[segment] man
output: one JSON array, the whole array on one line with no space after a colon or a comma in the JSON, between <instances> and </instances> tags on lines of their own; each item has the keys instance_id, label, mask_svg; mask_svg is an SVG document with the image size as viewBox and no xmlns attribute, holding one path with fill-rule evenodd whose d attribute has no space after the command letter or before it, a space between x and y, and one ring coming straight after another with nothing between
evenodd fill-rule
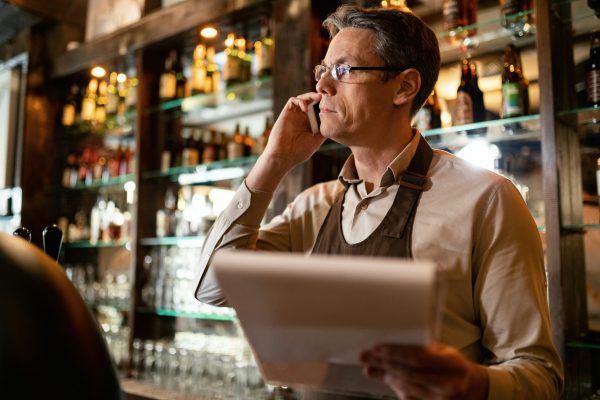
<instances>
[{"instance_id":1,"label":"man","mask_svg":"<svg viewBox=\"0 0 600 400\"><path fill-rule=\"evenodd\" d=\"M214 251L223 248L245 248L281 251L409 257L434 260L443 268L448 286L440 342L424 348L384 344L365 350L361 356L365 374L388 384L399 398L537 399L558 397L562 387L562 367L551 338L546 297L542 247L535 224L515 187L503 177L470 165L446 152L431 150L418 131L412 129L409 122L433 89L440 68L439 49L435 34L412 13L391 9L364 9L343 5L323 23L333 37L323 63L315 68L316 93L307 93L290 99L274 125L267 148L241 186L227 210L216 221L203 249L202 278L196 294L199 300L219 305L226 303L207 263ZM352 152L336 181L315 185L299 195L282 215L260 229L259 224L275 189L289 170L310 157L327 137L348 146ZM306 113L312 101L320 101L321 135L311 135Z\"/></svg>"}]
</instances>

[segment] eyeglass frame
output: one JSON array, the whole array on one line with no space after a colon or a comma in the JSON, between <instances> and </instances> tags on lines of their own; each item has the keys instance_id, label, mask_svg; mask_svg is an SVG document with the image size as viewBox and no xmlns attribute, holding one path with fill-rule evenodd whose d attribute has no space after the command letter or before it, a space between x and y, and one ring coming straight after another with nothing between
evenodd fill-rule
<instances>
[{"instance_id":1,"label":"eyeglass frame","mask_svg":"<svg viewBox=\"0 0 600 400\"><path fill-rule=\"evenodd\" d=\"M356 70L357 71L397 71L402 72L410 67L385 67L363 66L350 66L349 64L341 63L334 63L329 66L322 63L320 63L313 68L314 75L316 82L319 82L325 74L329 71L332 78L336 81L342 81L343 75L347 74L349 75L350 71ZM337 68L341 67L343 66L345 70L341 77L338 76ZM323 72L317 77L317 69L321 67L324 68Z\"/></svg>"}]
</instances>

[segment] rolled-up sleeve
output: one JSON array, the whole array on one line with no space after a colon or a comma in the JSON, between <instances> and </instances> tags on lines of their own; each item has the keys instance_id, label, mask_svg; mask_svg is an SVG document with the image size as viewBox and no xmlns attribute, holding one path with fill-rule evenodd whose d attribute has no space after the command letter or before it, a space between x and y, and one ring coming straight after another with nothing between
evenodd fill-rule
<instances>
[{"instance_id":1,"label":"rolled-up sleeve","mask_svg":"<svg viewBox=\"0 0 600 400\"><path fill-rule=\"evenodd\" d=\"M212 270L208 268L212 256L217 249L228 248L242 248L251 249L255 248L261 221L267 209L272 197L271 193L251 191L244 182L236 192L233 198L227 207L218 217L208 233L203 245L201 253L201 262L199 268L199 283L196 289L195 295L197 299L203 302L215 305L225 305L224 297Z\"/></svg>"}]
</instances>

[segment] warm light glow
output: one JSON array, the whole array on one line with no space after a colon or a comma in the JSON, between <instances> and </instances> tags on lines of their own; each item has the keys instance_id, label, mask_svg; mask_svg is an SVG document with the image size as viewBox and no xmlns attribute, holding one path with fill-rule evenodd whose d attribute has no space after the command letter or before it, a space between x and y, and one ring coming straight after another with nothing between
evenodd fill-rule
<instances>
[{"instance_id":1,"label":"warm light glow","mask_svg":"<svg viewBox=\"0 0 600 400\"><path fill-rule=\"evenodd\" d=\"M92 68L91 73L92 76L98 78L102 78L106 76L106 71L103 67L97 66Z\"/></svg>"},{"instance_id":2,"label":"warm light glow","mask_svg":"<svg viewBox=\"0 0 600 400\"><path fill-rule=\"evenodd\" d=\"M224 43L226 47L230 48L233 47L235 39L235 37L234 33L229 33Z\"/></svg>"},{"instance_id":3,"label":"warm light glow","mask_svg":"<svg viewBox=\"0 0 600 400\"><path fill-rule=\"evenodd\" d=\"M201 37L208 39L210 39L214 38L218 35L218 31L216 28L209 26L208 27L204 27L200 32Z\"/></svg>"},{"instance_id":4,"label":"warm light glow","mask_svg":"<svg viewBox=\"0 0 600 400\"><path fill-rule=\"evenodd\" d=\"M468 144L455 154L457 156L471 163L494 172L494 160L501 157L501 153L497 145L488 143L487 139L477 139Z\"/></svg>"},{"instance_id":5,"label":"warm light glow","mask_svg":"<svg viewBox=\"0 0 600 400\"><path fill-rule=\"evenodd\" d=\"M122 73L119 73L117 76L117 81L120 83L122 83L126 82L127 78L126 74Z\"/></svg>"}]
</instances>

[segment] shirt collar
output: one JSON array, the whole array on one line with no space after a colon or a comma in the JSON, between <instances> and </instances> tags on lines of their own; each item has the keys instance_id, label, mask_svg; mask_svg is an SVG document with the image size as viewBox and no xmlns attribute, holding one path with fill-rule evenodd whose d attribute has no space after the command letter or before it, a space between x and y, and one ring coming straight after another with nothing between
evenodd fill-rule
<instances>
[{"instance_id":1,"label":"shirt collar","mask_svg":"<svg viewBox=\"0 0 600 400\"><path fill-rule=\"evenodd\" d=\"M380 187L388 187L397 182L407 168L415 153L421 136L420 131L417 129L413 128L413 137L407 145L391 162L382 176L380 182ZM354 156L352 153L345 162L337 179L344 185L347 190L349 186L362 183L363 181L358 175L354 160Z\"/></svg>"}]
</instances>

